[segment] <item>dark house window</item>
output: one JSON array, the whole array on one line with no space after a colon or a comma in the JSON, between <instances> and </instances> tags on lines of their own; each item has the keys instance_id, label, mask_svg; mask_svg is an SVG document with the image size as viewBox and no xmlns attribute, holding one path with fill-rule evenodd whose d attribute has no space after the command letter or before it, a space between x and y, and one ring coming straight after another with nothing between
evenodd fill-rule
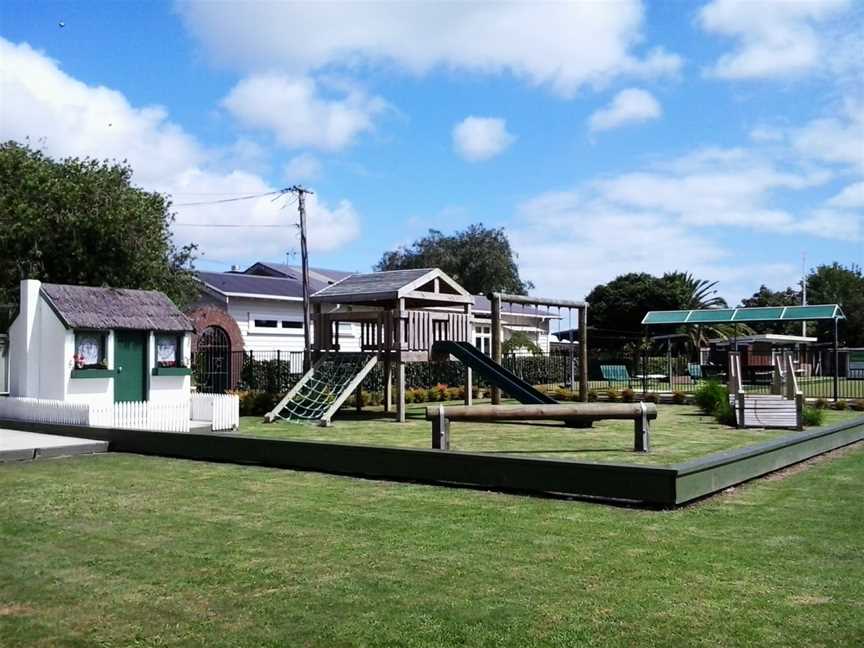
<instances>
[{"instance_id":1,"label":"dark house window","mask_svg":"<svg viewBox=\"0 0 864 648\"><path fill-rule=\"evenodd\" d=\"M74 364L76 369L100 368L107 368L106 341L106 333L98 331L76 331L75 336L75 341Z\"/></svg>"},{"instance_id":2,"label":"dark house window","mask_svg":"<svg viewBox=\"0 0 864 648\"><path fill-rule=\"evenodd\" d=\"M175 334L157 334L155 339L156 347L156 363L158 367L181 367L183 363L182 360L182 336Z\"/></svg>"},{"instance_id":3,"label":"dark house window","mask_svg":"<svg viewBox=\"0 0 864 648\"><path fill-rule=\"evenodd\" d=\"M278 328L278 320L264 319L255 319L254 324L256 328Z\"/></svg>"},{"instance_id":4,"label":"dark house window","mask_svg":"<svg viewBox=\"0 0 864 648\"><path fill-rule=\"evenodd\" d=\"M294 321L282 320L282 329L303 329L303 323L299 321Z\"/></svg>"}]
</instances>

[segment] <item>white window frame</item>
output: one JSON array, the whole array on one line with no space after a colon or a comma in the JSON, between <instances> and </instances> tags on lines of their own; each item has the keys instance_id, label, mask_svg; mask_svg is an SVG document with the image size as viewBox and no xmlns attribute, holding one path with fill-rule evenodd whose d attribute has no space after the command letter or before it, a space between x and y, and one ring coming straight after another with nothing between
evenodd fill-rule
<instances>
[{"instance_id":1,"label":"white window frame","mask_svg":"<svg viewBox=\"0 0 864 648\"><path fill-rule=\"evenodd\" d=\"M249 334L280 336L303 336L302 320L298 319L296 315L292 314L288 315L269 312L255 312L249 311L248 316L247 325ZM255 325L255 320L274 320L278 323L276 327L260 327ZM282 328L282 320L287 321L300 321L302 325L298 328Z\"/></svg>"}]
</instances>

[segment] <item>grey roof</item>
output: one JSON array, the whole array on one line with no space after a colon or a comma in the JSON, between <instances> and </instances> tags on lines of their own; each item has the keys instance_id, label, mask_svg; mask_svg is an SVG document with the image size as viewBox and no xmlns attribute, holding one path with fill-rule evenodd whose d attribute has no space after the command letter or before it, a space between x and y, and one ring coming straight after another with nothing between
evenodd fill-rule
<instances>
[{"instance_id":1,"label":"grey roof","mask_svg":"<svg viewBox=\"0 0 864 648\"><path fill-rule=\"evenodd\" d=\"M158 291L79 286L43 283L41 287L41 294L67 328L108 330L113 329L169 331L194 331L193 324L164 293Z\"/></svg>"},{"instance_id":2,"label":"grey roof","mask_svg":"<svg viewBox=\"0 0 864 648\"><path fill-rule=\"evenodd\" d=\"M473 297L444 272L436 268L425 268L387 271L352 275L315 293L312 300L322 302L352 304L377 303L405 298L428 303L460 303L469 304L473 303ZM423 286L436 280L441 288L440 292L420 291Z\"/></svg>"},{"instance_id":3,"label":"grey roof","mask_svg":"<svg viewBox=\"0 0 864 648\"><path fill-rule=\"evenodd\" d=\"M244 273L249 274L263 274L271 276L278 276L286 278L291 278L301 282L302 276L302 268L299 266L277 263L259 261L254 264L245 270ZM355 273L353 272L309 267L310 281L318 281L323 286L340 280Z\"/></svg>"},{"instance_id":4,"label":"grey roof","mask_svg":"<svg viewBox=\"0 0 864 648\"><path fill-rule=\"evenodd\" d=\"M266 297L281 297L302 298L302 286L301 282L292 278L273 277L238 273L196 272L198 278L208 286L223 294L245 294ZM310 279L310 291L315 291L327 285Z\"/></svg>"}]
</instances>

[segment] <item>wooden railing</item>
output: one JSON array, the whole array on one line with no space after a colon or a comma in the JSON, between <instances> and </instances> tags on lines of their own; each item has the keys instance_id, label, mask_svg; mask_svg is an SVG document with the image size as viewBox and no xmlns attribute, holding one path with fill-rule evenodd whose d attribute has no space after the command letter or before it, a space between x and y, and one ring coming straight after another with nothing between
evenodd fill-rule
<instances>
[{"instance_id":1,"label":"wooden railing","mask_svg":"<svg viewBox=\"0 0 864 648\"><path fill-rule=\"evenodd\" d=\"M399 315L394 311L364 311L349 313L331 313L323 316L322 339L318 342L322 351L339 350L339 322L349 322L360 325L360 349L365 352L382 352L393 350L408 352L428 352L436 341L444 340L465 342L473 339L473 320L471 314L424 310L408 310Z\"/></svg>"}]
</instances>

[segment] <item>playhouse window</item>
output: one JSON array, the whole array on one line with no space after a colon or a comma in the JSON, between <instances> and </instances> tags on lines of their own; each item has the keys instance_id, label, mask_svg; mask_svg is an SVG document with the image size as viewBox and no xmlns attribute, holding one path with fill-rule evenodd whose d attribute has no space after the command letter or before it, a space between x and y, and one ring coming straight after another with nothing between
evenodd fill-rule
<instances>
[{"instance_id":1,"label":"playhouse window","mask_svg":"<svg viewBox=\"0 0 864 648\"><path fill-rule=\"evenodd\" d=\"M181 354L182 350L181 336L174 334L156 334L156 362L158 367L181 367L183 363Z\"/></svg>"},{"instance_id":2,"label":"playhouse window","mask_svg":"<svg viewBox=\"0 0 864 648\"><path fill-rule=\"evenodd\" d=\"M79 369L98 368L107 368L106 343L106 337L105 333L97 331L76 331L75 336L75 355L74 359L75 367Z\"/></svg>"}]
</instances>

